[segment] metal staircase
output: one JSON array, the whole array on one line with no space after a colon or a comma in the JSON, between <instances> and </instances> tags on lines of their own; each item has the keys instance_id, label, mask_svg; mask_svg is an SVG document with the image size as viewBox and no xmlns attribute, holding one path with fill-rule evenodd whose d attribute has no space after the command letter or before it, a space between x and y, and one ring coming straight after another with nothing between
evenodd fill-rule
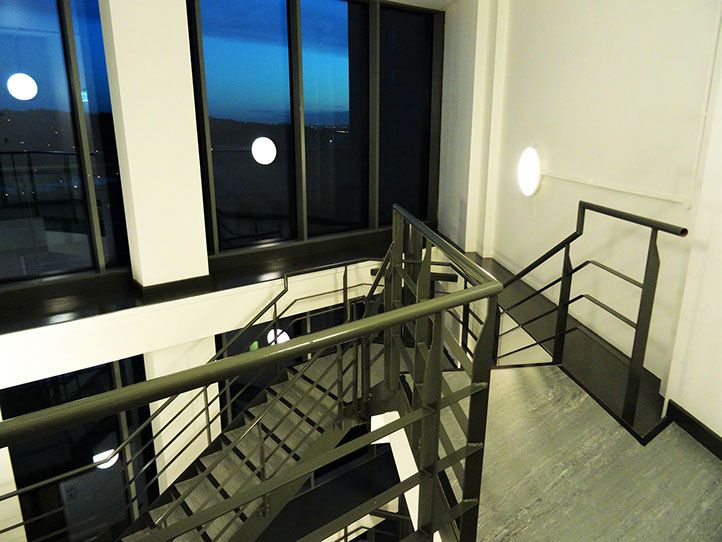
<instances>
[{"instance_id":1,"label":"metal staircase","mask_svg":"<svg viewBox=\"0 0 722 542\"><path fill-rule=\"evenodd\" d=\"M312 363L305 363L287 370L287 380L272 386L262 393L265 400L246 410L234 428L225 430L207 452L194 463L185 479L176 483L158 500L161 504L150 509L147 514L131 527L132 534L123 537L124 541L144 540L152 528L170 525L214 504L221 502L242 489L255 486L304 459L334 448L351 425L340 427L337 422L339 409L343 413L345 402L308 375ZM197 529L181 536L181 540L249 540L261 533L274 517L294 495L305 480L301 479L282 491L270 494L214 520L201 529ZM331 376L327 370L317 378L321 381ZM329 368L336 367L330 363L324 363Z\"/></svg>"},{"instance_id":2,"label":"metal staircase","mask_svg":"<svg viewBox=\"0 0 722 542\"><path fill-rule=\"evenodd\" d=\"M67 517L64 506L28 513L0 527L0 538L31 533L36 540L257 540L309 480L388 436L403 430L411 446L413 473L350 509L338 509L333 520L298 537L302 540L348 539L348 532L363 535L359 522L368 517L394 518L385 507L418 486L418 501L408 504L414 529L403 540L431 540L436 532L450 540L476 540L490 370L496 342L494 326L480 323L474 341L461 344L462 333L456 322L471 304L493 324L501 284L418 220L397 206L394 210L393 241L371 283L349 284L347 267L342 287L318 296L335 295L343 310L343 324L257 349L254 335L265 337L271 330L278 339L283 321L309 318L298 309L300 299L285 300L289 283L205 365L0 422L0 450L45 434L116 415L123 440L112 452L123 475L126 506L110 518L88 517L83 531L71 523L36 536L48 520ZM0 496L0 505L106 466L108 457ZM441 422L443 412L452 412L464 435L463 442L450 439ZM127 421L134 409L147 405L151 415L138 427L130 428ZM393 412L396 418L371 431L372 416ZM108 483L79 499L102 499ZM455 389L448 385L443 372L455 371ZM239 354L230 355L231 345L240 345Z\"/></svg>"}]
</instances>

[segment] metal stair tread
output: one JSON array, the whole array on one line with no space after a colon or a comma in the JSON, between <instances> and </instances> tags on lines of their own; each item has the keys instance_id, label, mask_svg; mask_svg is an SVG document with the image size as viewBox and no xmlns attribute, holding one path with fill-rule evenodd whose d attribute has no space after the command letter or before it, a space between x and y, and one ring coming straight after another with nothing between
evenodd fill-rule
<instances>
[{"instance_id":1,"label":"metal stair tread","mask_svg":"<svg viewBox=\"0 0 722 542\"><path fill-rule=\"evenodd\" d=\"M328 410L336 407L336 401L330 396L317 386L309 382L302 377L298 377L284 392L284 389L287 383L279 384L271 388L281 395L282 392L284 396L292 405L305 414L310 414L313 420L321 419Z\"/></svg>"},{"instance_id":2,"label":"metal stair tread","mask_svg":"<svg viewBox=\"0 0 722 542\"><path fill-rule=\"evenodd\" d=\"M218 458L220 453L224 453L225 457L212 469L212 474L227 494L232 495L238 491L247 487L257 485L261 482L248 465L232 451L226 454L224 450L200 458L200 462L208 469Z\"/></svg>"},{"instance_id":3,"label":"metal stair tread","mask_svg":"<svg viewBox=\"0 0 722 542\"><path fill-rule=\"evenodd\" d=\"M202 509L205 509L224 500L223 496L215 486L208 478L204 478L198 486L194 488L184 501L193 513L197 512ZM202 526L215 541L219 534L224 528L234 517L234 512L230 512ZM197 477L175 484L178 491L182 493L188 490L191 486L197 482ZM223 538L229 537L235 531L234 526L230 526L223 534ZM235 528L239 528L242 524L242 520L239 517L232 520L235 524ZM252 508L254 503L249 503Z\"/></svg>"},{"instance_id":4,"label":"metal stair tread","mask_svg":"<svg viewBox=\"0 0 722 542\"><path fill-rule=\"evenodd\" d=\"M301 455L305 452L314 440L314 434L310 434L309 438L305 438L308 433L318 433L309 422L308 420L304 420L290 408L278 401L273 404L268 412L264 411L268 408L268 403L249 409L249 412L255 417L262 415L261 423L268 431L272 430L275 436L298 454ZM232 431L227 434L231 435Z\"/></svg>"}]
</instances>

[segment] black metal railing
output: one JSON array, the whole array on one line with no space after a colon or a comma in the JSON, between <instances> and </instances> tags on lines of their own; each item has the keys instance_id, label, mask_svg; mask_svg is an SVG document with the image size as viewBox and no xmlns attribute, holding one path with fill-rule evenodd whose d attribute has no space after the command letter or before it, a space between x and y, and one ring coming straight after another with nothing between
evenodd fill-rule
<instances>
[{"instance_id":1,"label":"black metal railing","mask_svg":"<svg viewBox=\"0 0 722 542\"><path fill-rule=\"evenodd\" d=\"M659 231L683 238L689 231L685 228L580 200L578 208L576 228L574 232L512 277L504 282L505 289L518 282L555 256L563 253L562 274L540 288L498 311L496 317L497 340L516 329L524 328L556 313L556 320L553 334L543 338L535 338L533 343L496 356L497 360L513 355L532 347L553 342L551 352L553 363L559 365L563 363L566 337L572 332L577 330L576 326L568 328L569 307L578 302L586 299L635 331L624 395L622 418L630 427L634 424L657 284L660 262L657 240ZM592 212L648 228L650 232L643 280L639 281L616 269L593 259L586 260L576 266L572 265L571 248L574 242L584 235L586 212ZM573 276L588 266L592 266L623 280L640 289L641 293L636 320L632 320L592 295L585 293L571 296ZM502 312L507 314L533 299L546 293L557 284L560 290L558 300L552 308L517 324L503 332L499 331Z\"/></svg>"},{"instance_id":2,"label":"black metal railing","mask_svg":"<svg viewBox=\"0 0 722 542\"><path fill-rule=\"evenodd\" d=\"M414 536L427 540L440 529L468 542L476 537L490 370L494 354L495 336L493 326L483 325L475 335L474 348L461 348L457 334L448 329L444 315L454 311L466 312L471 303L484 303L493 323L501 284L402 208L394 208L393 241L372 282L349 285L348 265L344 267L342 287L312 295L340 299L344 324L250 351L249 345L272 330L284 330L305 317L296 307L307 298L292 299L281 308L288 291L288 277L284 277L284 288L206 363L191 369L0 422L0 449L83 423L114 415L122 419L129 410L148 405L152 414L130 434L126 431L111 456L119 456L125 472L126 507L97 527L91 539L116 538L139 532L151 540L170 540L190 531L213 538L229 535L242 521L242 536L253 540L265 522L271 521L279 509L279 495L291 492L318 470L401 429L406 431L419 468L417 473L325 526L338 532L418 485L420 489ZM219 477L217 467L234 456L241 443L256 484L244 484L234 493L226 494L235 474ZM336 442L353 427L369 424L372 415L397 410L401 418L334 448ZM101 466L105 459L0 496L0 502L50 486ZM448 349L454 354L467 385L454 392L443 375ZM0 536L16 534L26 526L54 514L63 516L62 507L19 519L11 525L0 525ZM153 502L143 492L172 470L186 472ZM224 500L196 499L192 513L188 514L189 498L207 482L222 490ZM453 441L440 419L447 408L463 429L464 442ZM440 277L465 285L456 292L436 294L432 282ZM447 471L457 478L458 495L449 492L444 482ZM67 536L70 525L46 535L44 539ZM326 440L310 444L315 452L307 457L301 452L321 434ZM298 397L298 386L310 384L314 392ZM233 405L245 396L242 414L235 415ZM293 438L279 439L275 431L282 426ZM200 457L185 465L198 446L205 448ZM83 498L102 498L104 487ZM295 399L308 400L301 412ZM144 461L148 449L153 451L151 460ZM243 352L229 356L232 346ZM467 410L458 403L468 397ZM152 429L152 439L142 439ZM246 398L256 388L255 398ZM139 484L143 475L151 479Z\"/></svg>"}]
</instances>

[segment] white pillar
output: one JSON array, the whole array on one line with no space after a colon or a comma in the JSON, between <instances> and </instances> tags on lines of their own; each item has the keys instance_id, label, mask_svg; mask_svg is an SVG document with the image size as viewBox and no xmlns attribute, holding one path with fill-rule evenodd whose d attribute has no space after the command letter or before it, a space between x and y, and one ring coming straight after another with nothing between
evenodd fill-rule
<instances>
[{"instance_id":1,"label":"white pillar","mask_svg":"<svg viewBox=\"0 0 722 542\"><path fill-rule=\"evenodd\" d=\"M199 389L179 395L152 423L155 451L158 456L156 465L159 472L165 469L159 477L159 484L161 492L174 482L178 477L207 447L209 443L206 429L205 398L201 395L193 401ZM145 369L148 380L204 364L215 354L215 342L213 337L202 339L145 354ZM211 419L219 412L219 401L214 399L218 393L218 385L208 387L207 398L210 403L208 414ZM215 439L220 433L220 416L211 423L211 439ZM173 421L166 428L162 429L172 417L192 401L192 403ZM165 401L159 401L150 405L151 416ZM178 453L188 442L193 442L184 452ZM170 441L180 434L170 445ZM161 451L167 445L166 449Z\"/></svg>"},{"instance_id":2,"label":"white pillar","mask_svg":"<svg viewBox=\"0 0 722 542\"><path fill-rule=\"evenodd\" d=\"M198 146L186 7L182 0L100 0L100 8L128 234L133 278L144 287L208 275L208 268Z\"/></svg>"},{"instance_id":3,"label":"white pillar","mask_svg":"<svg viewBox=\"0 0 722 542\"><path fill-rule=\"evenodd\" d=\"M0 448L0 497L17 489L15 482L14 475L8 448ZM0 501L0 529L19 523L23 520L19 500L16 496L11 498ZM9 542L24 542L27 540L24 526L7 532L2 535L3 540ZM2 421L2 414L0 411L0 421Z\"/></svg>"}]
</instances>

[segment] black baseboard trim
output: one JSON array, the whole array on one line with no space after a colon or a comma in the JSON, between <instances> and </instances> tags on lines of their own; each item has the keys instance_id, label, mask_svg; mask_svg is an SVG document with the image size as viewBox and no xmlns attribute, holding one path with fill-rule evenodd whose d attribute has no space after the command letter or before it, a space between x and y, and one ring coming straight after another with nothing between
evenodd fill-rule
<instances>
[{"instance_id":1,"label":"black baseboard trim","mask_svg":"<svg viewBox=\"0 0 722 542\"><path fill-rule=\"evenodd\" d=\"M666 417L678 425L703 446L707 449L719 459L722 460L722 437L718 435L673 401L670 400L668 406Z\"/></svg>"},{"instance_id":2,"label":"black baseboard trim","mask_svg":"<svg viewBox=\"0 0 722 542\"><path fill-rule=\"evenodd\" d=\"M213 290L213 284L210 275L195 277L146 287L133 280L133 284L136 290L142 297L144 301L156 302L207 293Z\"/></svg>"}]
</instances>

